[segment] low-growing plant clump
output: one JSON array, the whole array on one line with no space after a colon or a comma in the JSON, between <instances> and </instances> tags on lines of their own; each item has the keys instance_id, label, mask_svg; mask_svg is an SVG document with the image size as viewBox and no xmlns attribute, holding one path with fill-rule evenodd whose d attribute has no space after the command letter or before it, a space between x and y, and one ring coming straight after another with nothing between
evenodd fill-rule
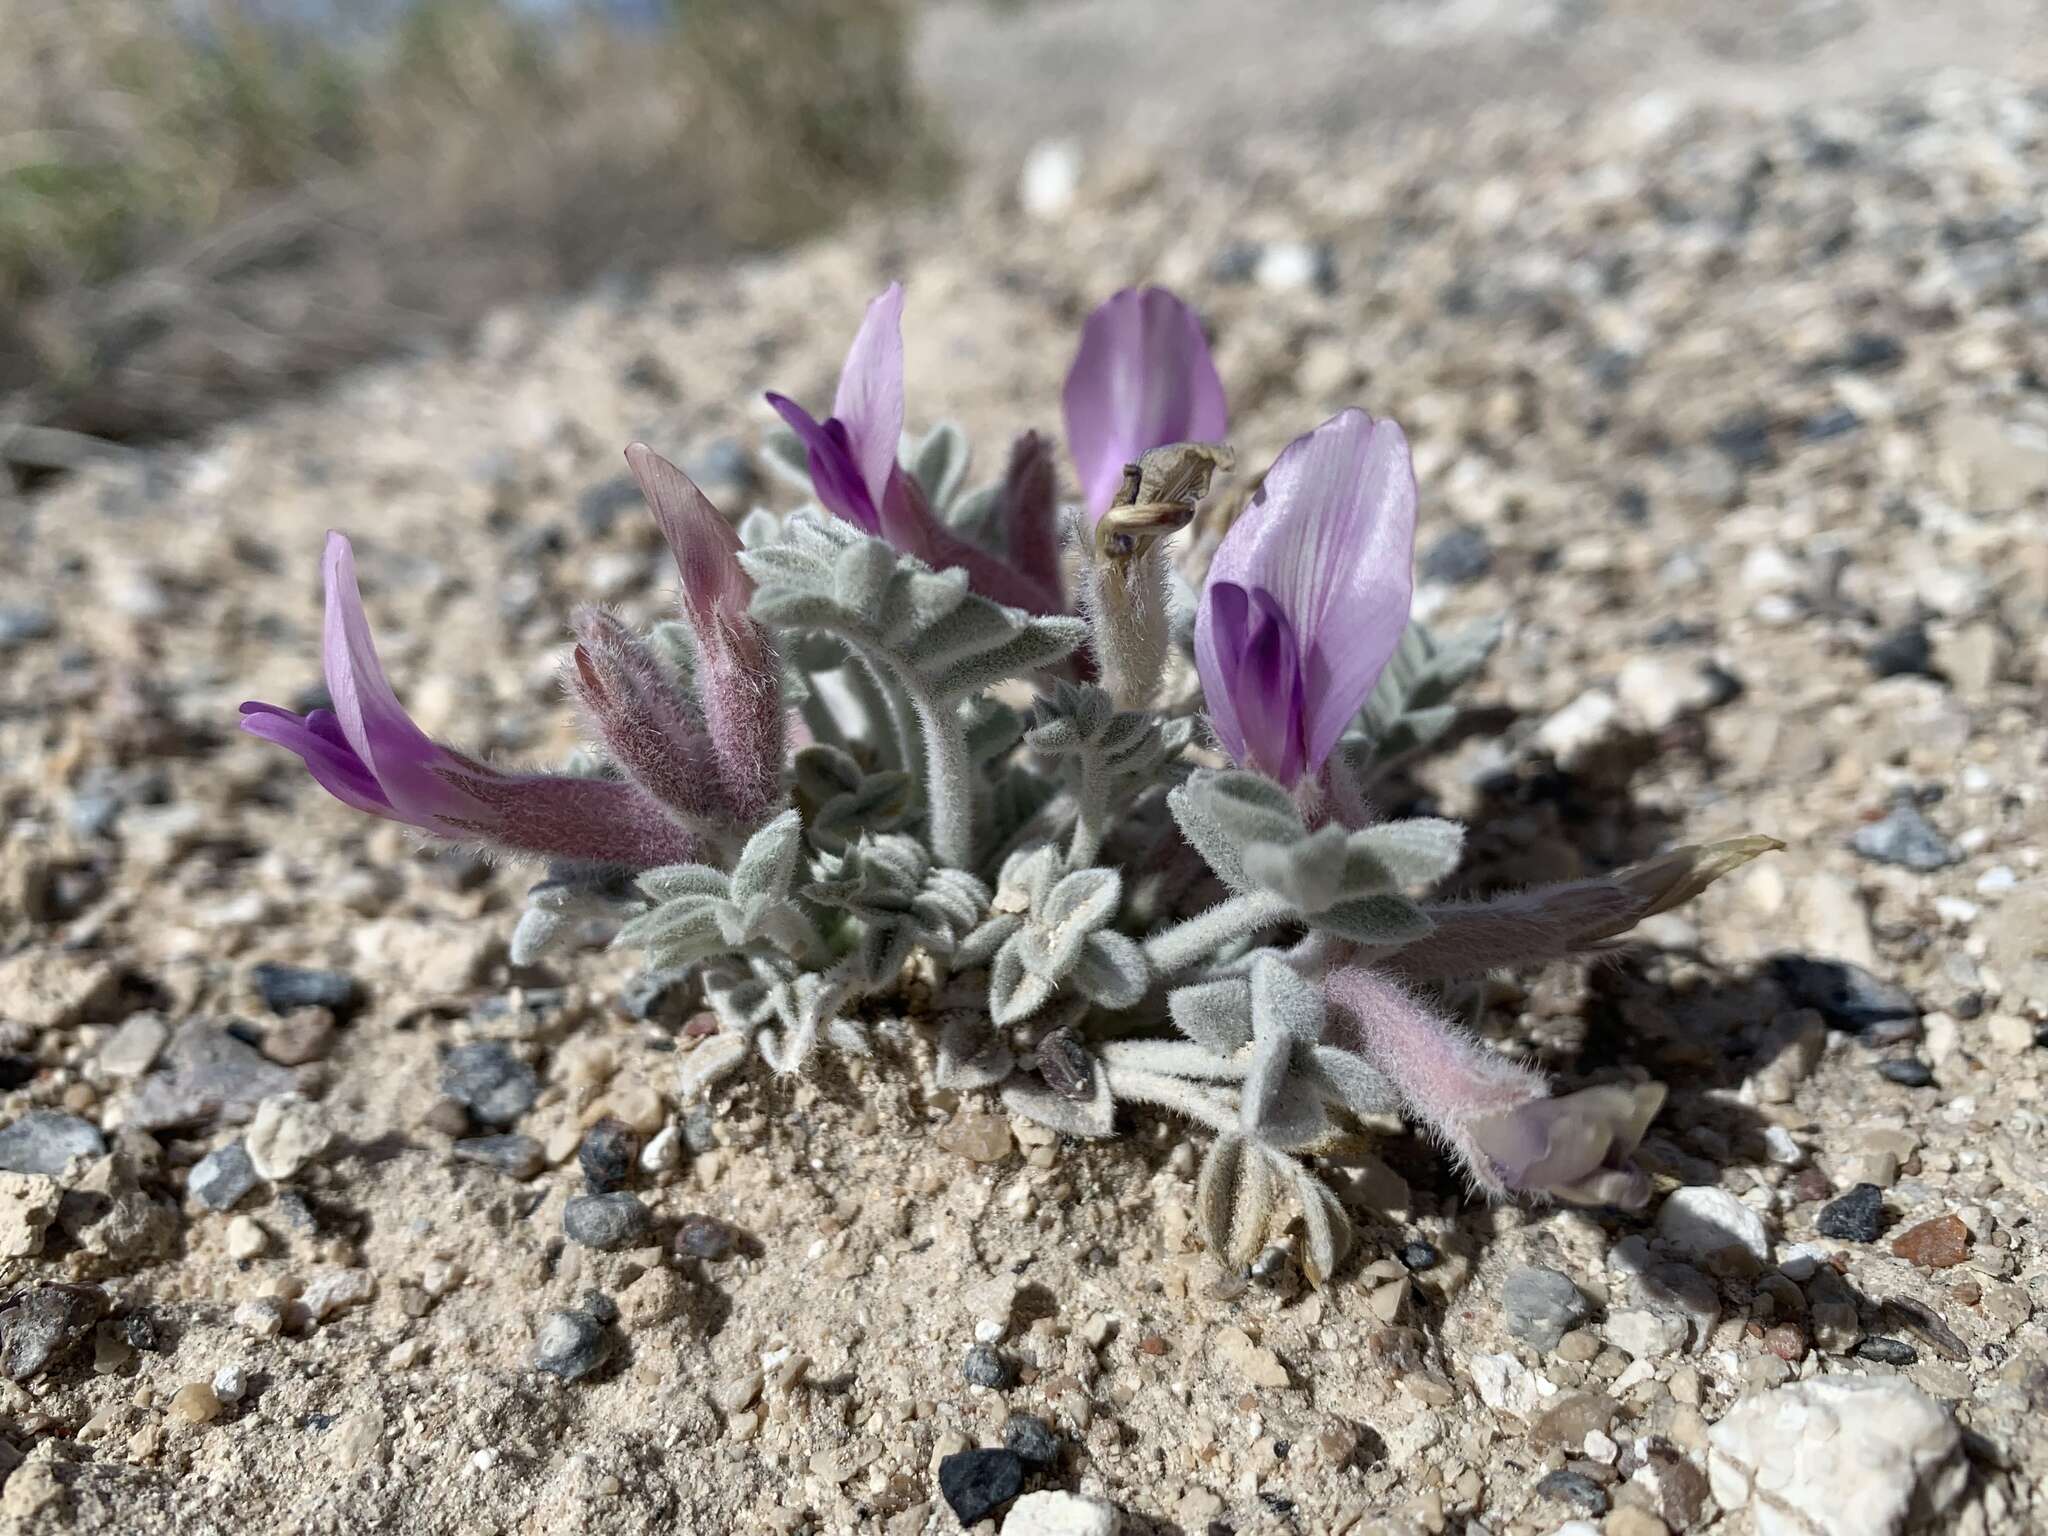
<instances>
[{"instance_id":1,"label":"low-growing plant clump","mask_svg":"<svg viewBox=\"0 0 2048 1536\"><path fill-rule=\"evenodd\" d=\"M1212 1131L1198 1198L1209 1242L1232 1263L1252 1257L1286 1202L1302 1213L1305 1269L1319 1283L1343 1262L1350 1228L1316 1165L1370 1118L1395 1112L1418 1124L1485 1193L1638 1207L1650 1184L1631 1156L1664 1099L1657 1083L1611 1083L1557 1096L1544 1076L1483 1044L1460 1020L1485 973L1599 949L1775 844L1760 836L1683 849L1595 878L1470 902L1432 896L1459 863L1465 829L1451 820L1381 815L1389 780L1444 738L1496 632L1439 636L1410 620L1416 489L1406 437L1395 423L1349 408L1291 442L1229 516L1210 488L1233 469L1225 393L1195 314L1163 289L1119 292L1089 317L1064 393L1065 427L1081 497L1062 508L1055 446L1032 431L1015 439L1000 477L969 490L967 442L949 425L906 441L900 287L871 303L825 419L779 394L772 458L812 499L784 517L756 509L735 524L678 469L639 443L626 456L681 571L681 617L640 635L601 608L580 610L566 680L593 745L563 773L509 772L430 739L409 719L380 668L343 535L326 548L325 710L244 705L244 729L291 749L340 801L431 834L548 861L514 938L522 962L602 919L653 968L690 979L721 1025L780 1073L798 1073L818 1050L867 1052L878 1032L916 1028L931 1034L934 1087L995 1092L1010 1110L1077 1137L1114 1135L1121 1105L1154 1105ZM1167 551L1207 503L1223 530L1197 586Z\"/></svg>"}]
</instances>

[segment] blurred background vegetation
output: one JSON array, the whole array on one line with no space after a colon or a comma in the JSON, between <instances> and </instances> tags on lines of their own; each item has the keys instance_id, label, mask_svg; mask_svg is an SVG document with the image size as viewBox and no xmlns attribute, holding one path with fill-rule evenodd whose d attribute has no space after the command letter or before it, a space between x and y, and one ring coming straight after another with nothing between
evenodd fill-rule
<instances>
[{"instance_id":1,"label":"blurred background vegetation","mask_svg":"<svg viewBox=\"0 0 2048 1536\"><path fill-rule=\"evenodd\" d=\"M395 346L429 344L510 298L578 286L602 275L784 241L818 229L859 199L927 193L944 179L948 157L912 89L904 0L0 0L0 454L22 472L60 468L95 439L128 442L191 432Z\"/></svg>"}]
</instances>

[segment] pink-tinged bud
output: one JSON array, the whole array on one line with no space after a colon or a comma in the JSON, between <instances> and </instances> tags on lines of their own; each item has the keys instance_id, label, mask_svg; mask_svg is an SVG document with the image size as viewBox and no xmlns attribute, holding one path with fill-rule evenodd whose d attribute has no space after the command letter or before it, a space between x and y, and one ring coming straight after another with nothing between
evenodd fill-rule
<instances>
[{"instance_id":1,"label":"pink-tinged bud","mask_svg":"<svg viewBox=\"0 0 2048 1536\"><path fill-rule=\"evenodd\" d=\"M1640 1205L1649 1193L1648 1177L1628 1162L1663 1098L1662 1087L1601 1088L1550 1099L1544 1077L1488 1049L1466 1032L1436 1016L1397 983L1366 968L1346 967L1332 971L1324 982L1330 1009L1323 1044L1357 1052L1395 1084L1409 1113L1460 1159L1474 1184L1494 1195L1516 1192L1598 1203Z\"/></svg>"},{"instance_id":2,"label":"pink-tinged bud","mask_svg":"<svg viewBox=\"0 0 2048 1536\"><path fill-rule=\"evenodd\" d=\"M611 780L505 773L433 741L407 716L383 672L365 614L348 539L330 532L326 552L325 682L334 708L299 714L253 701L241 706L243 730L296 752L322 787L351 807L449 839L479 839L511 850L549 858L643 868L691 860L696 846L684 828L637 785Z\"/></svg>"},{"instance_id":3,"label":"pink-tinged bud","mask_svg":"<svg viewBox=\"0 0 2048 1536\"><path fill-rule=\"evenodd\" d=\"M694 706L644 643L616 617L595 608L578 613L574 627L578 640L567 682L596 739L623 772L677 814L692 823L723 822L732 819L712 764L712 748Z\"/></svg>"},{"instance_id":4,"label":"pink-tinged bud","mask_svg":"<svg viewBox=\"0 0 2048 1536\"><path fill-rule=\"evenodd\" d=\"M1773 837L1753 835L1704 845L1682 847L1609 875L1496 897L1487 901L1424 905L1435 927L1427 937L1402 949L1386 962L1393 971L1412 980L1443 980L1534 964L1602 948L1646 918L1688 902L1719 878L1757 857L1785 846Z\"/></svg>"},{"instance_id":5,"label":"pink-tinged bud","mask_svg":"<svg viewBox=\"0 0 2048 1536\"><path fill-rule=\"evenodd\" d=\"M754 586L737 559L743 546L734 527L681 469L638 441L624 450L628 465L677 563L682 582L683 605L694 630L701 630L719 620L735 623L746 618Z\"/></svg>"},{"instance_id":6,"label":"pink-tinged bud","mask_svg":"<svg viewBox=\"0 0 2048 1536\"><path fill-rule=\"evenodd\" d=\"M783 804L782 774L786 744L779 657L766 630L748 612L754 586L737 559L741 544L729 522L680 469L640 443L627 448L627 461L671 549L682 577L684 610L696 647L695 681L709 739L718 795L734 822L749 829L767 821Z\"/></svg>"},{"instance_id":7,"label":"pink-tinged bud","mask_svg":"<svg viewBox=\"0 0 2048 1536\"><path fill-rule=\"evenodd\" d=\"M1366 701L1407 625L1412 589L1415 483L1406 440L1398 426L1353 409L1341 413L1286 447L1216 551L1202 591L1195 632L1196 659L1210 718L1220 742L1234 760L1288 786L1319 775L1338 739Z\"/></svg>"},{"instance_id":8,"label":"pink-tinged bud","mask_svg":"<svg viewBox=\"0 0 2048 1536\"><path fill-rule=\"evenodd\" d=\"M1057 473L1051 444L1037 432L1025 432L1014 441L1001 489L1000 523L1009 560L1018 572L1049 594L1058 594L1062 588L1057 505Z\"/></svg>"}]
</instances>

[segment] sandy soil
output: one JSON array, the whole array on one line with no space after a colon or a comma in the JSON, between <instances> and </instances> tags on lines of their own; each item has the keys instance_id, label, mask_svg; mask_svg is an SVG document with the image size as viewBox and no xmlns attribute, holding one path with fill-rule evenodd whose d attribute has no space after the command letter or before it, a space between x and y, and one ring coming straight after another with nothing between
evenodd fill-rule
<instances>
[{"instance_id":1,"label":"sandy soil","mask_svg":"<svg viewBox=\"0 0 2048 1536\"><path fill-rule=\"evenodd\" d=\"M1793 1482L1843 1495L1797 1531L1888 1530L1941 1506L1944 1530L2021 1532L2048 1508L2048 1160L2042 691L2048 664L2048 351L2042 317L2048 101L2016 52L2007 77L1953 72L1816 103L1699 106L1688 92L1546 93L1383 136L1367 114L1232 136L1197 155L1085 147L1072 194L1020 210L1009 170L944 210L879 218L796 254L498 315L460 352L380 369L190 447L66 480L1 532L0 1138L38 1109L85 1120L106 1148L54 1174L0 1174L0 1366L1 1520L22 1532L953 1530L936 1464L1032 1413L1060 1440L1036 1485L1114 1504L1127 1532L1755 1532L1738 1465L1764 1440L1744 1414L1840 1379L1887 1382L1931 1419L1801 1409L1776 1434L1807 1456ZM1640 1218L1475 1205L1428 1146L1393 1131L1343 1175L1363 1250L1325 1291L1303 1288L1284 1247L1251 1277L1221 1271L1193 1231L1194 1142L1144 1115L1116 1146L1064 1145L920 1083L921 1039L787 1083L755 1075L693 1097L699 1038L601 949L515 971L504 948L529 873L424 849L331 803L286 758L232 732L238 699L292 699L317 680L320 531L350 529L388 667L423 723L477 750L543 763L574 744L555 678L572 604L597 596L644 620L667 604L665 557L621 483L618 447L639 436L692 465L730 511L783 495L752 480L762 388L822 398L864 299L893 275L907 279L912 421L959 419L993 467L1009 430L1052 426L1078 318L1121 283L1172 282L1210 316L1247 463L1354 400L1408 427L1424 489L1422 610L1450 622L1501 613L1509 629L1464 735L1413 796L1474 823L1473 881L1530 882L1752 829L1788 842L1604 967L1502 980L1491 1027L1570 1082L1623 1068L1666 1080L1675 1097L1645 1147L1660 1196ZM609 1114L682 1147L632 1176L655 1233L614 1253L564 1241L582 1128ZM542 1169L518 1177L453 1152L478 1126L441 1092L450 1050L489 1040L535 1074L510 1129L540 1142ZM570 1382L534 1370L535 1331L551 1311L616 1306L600 1370ZM201 1201L199 1159L241 1140L280 1170L224 1211ZM1528 1265L1566 1275L1578 1294L1550 1336L1526 1302ZM324 1005L289 1009L266 962L333 971ZM1820 1213L1861 1184L1881 1191L1869 1241ZM1003 26L1084 28L1106 8L1034 6ZM967 1379L978 1339L1003 1356L1005 1385ZM255 1101L289 1088L312 1106L255 1124ZM1664 7L1613 7L1619 29L1654 27ZM1854 1489L1900 1493L1877 1517L1847 1503Z\"/></svg>"}]
</instances>

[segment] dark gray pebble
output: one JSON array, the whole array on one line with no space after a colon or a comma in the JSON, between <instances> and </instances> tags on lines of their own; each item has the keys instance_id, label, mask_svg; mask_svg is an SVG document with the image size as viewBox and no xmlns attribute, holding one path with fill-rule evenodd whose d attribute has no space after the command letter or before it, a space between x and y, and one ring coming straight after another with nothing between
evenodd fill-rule
<instances>
[{"instance_id":1,"label":"dark gray pebble","mask_svg":"<svg viewBox=\"0 0 2048 1536\"><path fill-rule=\"evenodd\" d=\"M942 1458L938 1476L940 1491L963 1528L971 1527L993 1514L1022 1491L1026 1466L1018 1454L1008 1449L974 1449Z\"/></svg>"},{"instance_id":2,"label":"dark gray pebble","mask_svg":"<svg viewBox=\"0 0 2048 1536\"><path fill-rule=\"evenodd\" d=\"M605 1251L634 1245L647 1235L652 1221L646 1207L634 1194L621 1193L589 1194L573 1197L564 1206L562 1224L565 1235L583 1246Z\"/></svg>"}]
</instances>

